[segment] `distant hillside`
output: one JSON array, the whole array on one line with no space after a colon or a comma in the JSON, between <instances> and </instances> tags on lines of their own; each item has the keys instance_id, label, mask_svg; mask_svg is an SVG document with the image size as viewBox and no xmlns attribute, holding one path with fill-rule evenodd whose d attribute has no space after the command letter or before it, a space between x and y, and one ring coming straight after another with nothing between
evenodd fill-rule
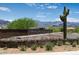
<instances>
[{"instance_id":1,"label":"distant hillside","mask_svg":"<svg viewBox=\"0 0 79 59\"><path fill-rule=\"evenodd\" d=\"M10 22L8 21L7 21L0 19L0 25L5 25Z\"/></svg>"},{"instance_id":2,"label":"distant hillside","mask_svg":"<svg viewBox=\"0 0 79 59\"><path fill-rule=\"evenodd\" d=\"M59 21L52 22L48 22L36 21L38 25L37 27L40 28L38 27L43 28L50 26L55 26L56 27L63 26L63 23ZM79 27L79 22L67 22L67 25L73 27ZM6 26L7 23L8 25L9 21L7 21L0 19L0 27L3 26L1 27Z\"/></svg>"},{"instance_id":3,"label":"distant hillside","mask_svg":"<svg viewBox=\"0 0 79 59\"><path fill-rule=\"evenodd\" d=\"M56 27L63 26L63 23L59 21L51 22L40 22L39 20L38 25L38 27L42 27L55 26ZM79 27L79 22L67 22L67 26L75 27Z\"/></svg>"},{"instance_id":4,"label":"distant hillside","mask_svg":"<svg viewBox=\"0 0 79 59\"><path fill-rule=\"evenodd\" d=\"M6 29L8 27L6 25L10 22L8 21L7 21L0 19L0 29Z\"/></svg>"}]
</instances>

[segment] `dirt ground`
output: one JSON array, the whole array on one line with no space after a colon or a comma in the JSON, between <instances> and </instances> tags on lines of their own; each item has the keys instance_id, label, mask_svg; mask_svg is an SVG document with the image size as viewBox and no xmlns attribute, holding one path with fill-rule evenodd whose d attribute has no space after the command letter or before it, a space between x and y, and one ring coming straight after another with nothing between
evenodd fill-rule
<instances>
[{"instance_id":1,"label":"dirt ground","mask_svg":"<svg viewBox=\"0 0 79 59\"><path fill-rule=\"evenodd\" d=\"M77 47L73 47L70 45L63 45L61 46L56 46L51 50L53 51L46 51L45 48L42 48L38 47L37 50L33 51L33 50L30 49L32 48L27 48L26 51L20 51L20 49L16 48L8 48L6 49L0 48L0 54L11 54L24 53L38 53L51 52L59 52L72 51L78 51L79 49L79 45L75 46Z\"/></svg>"}]
</instances>

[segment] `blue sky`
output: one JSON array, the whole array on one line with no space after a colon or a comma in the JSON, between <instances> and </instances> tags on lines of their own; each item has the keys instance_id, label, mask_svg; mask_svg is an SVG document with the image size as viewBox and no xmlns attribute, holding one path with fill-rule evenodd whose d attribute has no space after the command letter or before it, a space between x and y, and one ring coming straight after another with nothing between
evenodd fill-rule
<instances>
[{"instance_id":1,"label":"blue sky","mask_svg":"<svg viewBox=\"0 0 79 59\"><path fill-rule=\"evenodd\" d=\"M62 3L64 4L60 3L41 3L43 4L39 3L35 4L37 3L0 3L0 19L2 19L12 21L19 18L23 18L26 17L34 19L34 20L47 22L48 21L60 21L59 16L62 14L63 10L64 5L65 6L69 9L70 9L70 13L68 17L68 21L71 22L79 22L79 4L73 3L68 3L66 4Z\"/></svg>"}]
</instances>

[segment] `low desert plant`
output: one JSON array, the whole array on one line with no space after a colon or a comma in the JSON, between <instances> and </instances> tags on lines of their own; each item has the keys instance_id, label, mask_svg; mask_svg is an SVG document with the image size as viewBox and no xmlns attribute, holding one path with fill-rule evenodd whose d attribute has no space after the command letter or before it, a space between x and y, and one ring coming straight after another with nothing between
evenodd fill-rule
<instances>
[{"instance_id":1,"label":"low desert plant","mask_svg":"<svg viewBox=\"0 0 79 59\"><path fill-rule=\"evenodd\" d=\"M75 30L76 33L79 33L79 28L78 26Z\"/></svg>"},{"instance_id":2,"label":"low desert plant","mask_svg":"<svg viewBox=\"0 0 79 59\"><path fill-rule=\"evenodd\" d=\"M66 45L71 45L71 42L70 41L66 41L65 44Z\"/></svg>"},{"instance_id":3,"label":"low desert plant","mask_svg":"<svg viewBox=\"0 0 79 59\"><path fill-rule=\"evenodd\" d=\"M43 48L43 45L39 45L40 48Z\"/></svg>"},{"instance_id":4,"label":"low desert plant","mask_svg":"<svg viewBox=\"0 0 79 59\"><path fill-rule=\"evenodd\" d=\"M57 41L51 41L51 42L54 47L57 43Z\"/></svg>"},{"instance_id":5,"label":"low desert plant","mask_svg":"<svg viewBox=\"0 0 79 59\"><path fill-rule=\"evenodd\" d=\"M9 48L5 47L2 49L5 50Z\"/></svg>"},{"instance_id":6,"label":"low desert plant","mask_svg":"<svg viewBox=\"0 0 79 59\"><path fill-rule=\"evenodd\" d=\"M32 45L31 49L34 50L36 50L37 46L35 43L34 45Z\"/></svg>"},{"instance_id":7,"label":"low desert plant","mask_svg":"<svg viewBox=\"0 0 79 59\"><path fill-rule=\"evenodd\" d=\"M73 42L72 47L76 47L77 43L75 42Z\"/></svg>"},{"instance_id":8,"label":"low desert plant","mask_svg":"<svg viewBox=\"0 0 79 59\"><path fill-rule=\"evenodd\" d=\"M70 45L74 44L73 43L72 38L70 42L69 40Z\"/></svg>"},{"instance_id":9,"label":"low desert plant","mask_svg":"<svg viewBox=\"0 0 79 59\"><path fill-rule=\"evenodd\" d=\"M60 46L64 45L63 44L63 42L59 40L58 42L57 40L57 45Z\"/></svg>"},{"instance_id":10,"label":"low desert plant","mask_svg":"<svg viewBox=\"0 0 79 59\"><path fill-rule=\"evenodd\" d=\"M48 42L45 46L47 51L51 51L53 46L54 45L50 42Z\"/></svg>"},{"instance_id":11,"label":"low desert plant","mask_svg":"<svg viewBox=\"0 0 79 59\"><path fill-rule=\"evenodd\" d=\"M61 42L63 42L63 45L66 45L66 41L65 40Z\"/></svg>"},{"instance_id":12,"label":"low desert plant","mask_svg":"<svg viewBox=\"0 0 79 59\"><path fill-rule=\"evenodd\" d=\"M18 48L20 48L20 51L26 51L26 46L24 45L22 45Z\"/></svg>"},{"instance_id":13,"label":"low desert plant","mask_svg":"<svg viewBox=\"0 0 79 59\"><path fill-rule=\"evenodd\" d=\"M79 44L79 39L77 42L78 46Z\"/></svg>"}]
</instances>

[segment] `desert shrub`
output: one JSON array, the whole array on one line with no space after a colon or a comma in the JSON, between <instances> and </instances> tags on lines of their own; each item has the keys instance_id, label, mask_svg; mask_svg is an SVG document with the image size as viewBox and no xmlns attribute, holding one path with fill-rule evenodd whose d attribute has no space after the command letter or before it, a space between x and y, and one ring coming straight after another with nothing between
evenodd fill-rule
<instances>
[{"instance_id":1,"label":"desert shrub","mask_svg":"<svg viewBox=\"0 0 79 59\"><path fill-rule=\"evenodd\" d=\"M59 40L58 42L57 40L57 45L60 46L64 45L63 44L63 42Z\"/></svg>"},{"instance_id":2,"label":"desert shrub","mask_svg":"<svg viewBox=\"0 0 79 59\"><path fill-rule=\"evenodd\" d=\"M19 47L20 51L26 51L26 46L24 45L22 45Z\"/></svg>"},{"instance_id":3,"label":"desert shrub","mask_svg":"<svg viewBox=\"0 0 79 59\"><path fill-rule=\"evenodd\" d=\"M76 27L75 30L76 33L79 33L79 27Z\"/></svg>"},{"instance_id":4,"label":"desert shrub","mask_svg":"<svg viewBox=\"0 0 79 59\"><path fill-rule=\"evenodd\" d=\"M52 31L53 33L53 27L52 26L48 26L48 29Z\"/></svg>"},{"instance_id":5,"label":"desert shrub","mask_svg":"<svg viewBox=\"0 0 79 59\"><path fill-rule=\"evenodd\" d=\"M66 45L70 45L72 43L70 41L66 41L65 44Z\"/></svg>"},{"instance_id":6,"label":"desert shrub","mask_svg":"<svg viewBox=\"0 0 79 59\"><path fill-rule=\"evenodd\" d=\"M61 32L61 29L59 28L54 27L53 30L53 32Z\"/></svg>"},{"instance_id":7,"label":"desert shrub","mask_svg":"<svg viewBox=\"0 0 79 59\"><path fill-rule=\"evenodd\" d=\"M77 40L77 44L79 45L79 40Z\"/></svg>"},{"instance_id":8,"label":"desert shrub","mask_svg":"<svg viewBox=\"0 0 79 59\"><path fill-rule=\"evenodd\" d=\"M40 48L43 48L43 45L39 45Z\"/></svg>"},{"instance_id":9,"label":"desert shrub","mask_svg":"<svg viewBox=\"0 0 79 59\"><path fill-rule=\"evenodd\" d=\"M55 40L54 42L53 40L52 45L55 46L57 42Z\"/></svg>"},{"instance_id":10,"label":"desert shrub","mask_svg":"<svg viewBox=\"0 0 79 59\"><path fill-rule=\"evenodd\" d=\"M61 32L62 28L60 27L58 27L48 26L48 29L51 30L53 31L51 32Z\"/></svg>"},{"instance_id":11,"label":"desert shrub","mask_svg":"<svg viewBox=\"0 0 79 59\"><path fill-rule=\"evenodd\" d=\"M69 40L70 45L74 44L73 43L72 38L70 42Z\"/></svg>"},{"instance_id":12,"label":"desert shrub","mask_svg":"<svg viewBox=\"0 0 79 59\"><path fill-rule=\"evenodd\" d=\"M73 42L72 47L76 47L77 43L75 42Z\"/></svg>"},{"instance_id":13,"label":"desert shrub","mask_svg":"<svg viewBox=\"0 0 79 59\"><path fill-rule=\"evenodd\" d=\"M9 48L5 47L2 49L5 50Z\"/></svg>"},{"instance_id":14,"label":"desert shrub","mask_svg":"<svg viewBox=\"0 0 79 59\"><path fill-rule=\"evenodd\" d=\"M54 45L50 42L48 42L45 46L47 51L51 51L53 46Z\"/></svg>"},{"instance_id":15,"label":"desert shrub","mask_svg":"<svg viewBox=\"0 0 79 59\"><path fill-rule=\"evenodd\" d=\"M65 44L66 46L66 41L65 40L62 41L64 46Z\"/></svg>"},{"instance_id":16,"label":"desert shrub","mask_svg":"<svg viewBox=\"0 0 79 59\"><path fill-rule=\"evenodd\" d=\"M36 50L37 46L35 43L34 45L32 45L31 49L34 50Z\"/></svg>"}]
</instances>

